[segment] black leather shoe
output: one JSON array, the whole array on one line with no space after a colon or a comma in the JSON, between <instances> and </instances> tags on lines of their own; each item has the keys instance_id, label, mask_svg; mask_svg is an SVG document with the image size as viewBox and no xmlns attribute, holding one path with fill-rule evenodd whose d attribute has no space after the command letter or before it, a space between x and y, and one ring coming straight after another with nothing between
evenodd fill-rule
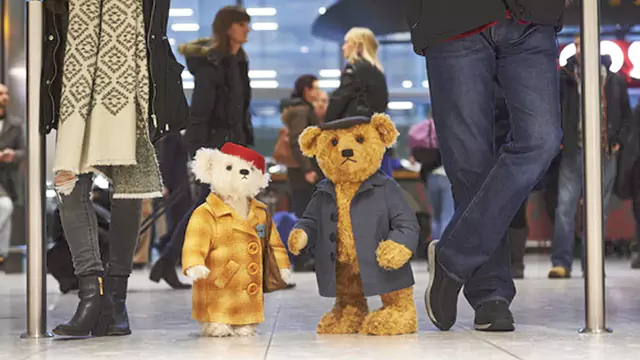
<instances>
[{"instance_id":1,"label":"black leather shoe","mask_svg":"<svg viewBox=\"0 0 640 360\"><path fill-rule=\"evenodd\" d=\"M173 263L160 259L153 266L150 273L150 280L157 283L162 279L174 289L190 289L192 286L189 284L185 284L181 282L177 275L175 267Z\"/></svg>"},{"instance_id":2,"label":"black leather shoe","mask_svg":"<svg viewBox=\"0 0 640 360\"><path fill-rule=\"evenodd\" d=\"M503 301L490 301L482 304L478 309L475 314L474 328L478 331L495 332L509 332L515 329L513 316L509 309L509 304Z\"/></svg>"},{"instance_id":3,"label":"black leather shoe","mask_svg":"<svg viewBox=\"0 0 640 360\"><path fill-rule=\"evenodd\" d=\"M101 315L99 320L91 333L95 336L122 336L131 334L130 326L126 306L126 299L128 284L128 276L108 276L105 280L105 295L103 298Z\"/></svg>"},{"instance_id":4,"label":"black leather shoe","mask_svg":"<svg viewBox=\"0 0 640 360\"><path fill-rule=\"evenodd\" d=\"M52 330L54 334L62 336L86 336L90 335L97 322L101 312L102 300L104 293L103 280L102 276L95 275L79 276L79 289L78 296L80 300L75 313L71 320L64 324L59 325Z\"/></svg>"},{"instance_id":5,"label":"black leather shoe","mask_svg":"<svg viewBox=\"0 0 640 360\"><path fill-rule=\"evenodd\" d=\"M429 244L428 251L429 283L425 295L425 302L428 315L435 326L439 329L445 331L450 329L456 323L458 295L463 285L452 279L447 275L442 267L437 260L436 247L438 240L434 240Z\"/></svg>"}]
</instances>

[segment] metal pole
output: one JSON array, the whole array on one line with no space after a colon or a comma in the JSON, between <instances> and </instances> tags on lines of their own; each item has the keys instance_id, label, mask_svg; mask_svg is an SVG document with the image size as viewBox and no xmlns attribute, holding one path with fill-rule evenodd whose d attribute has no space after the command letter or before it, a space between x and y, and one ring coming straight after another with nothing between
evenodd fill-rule
<instances>
[{"instance_id":1,"label":"metal pole","mask_svg":"<svg viewBox=\"0 0 640 360\"><path fill-rule=\"evenodd\" d=\"M34 339L52 337L46 330L47 317L46 310L46 276L44 254L45 250L44 233L44 204L43 200L44 190L44 137L39 130L40 106L40 84L42 65L43 17L43 3L39 0L28 0L27 11L27 30L28 34L27 47L28 72L27 123L26 129L27 137L27 186L26 207L27 227L26 231L27 239L27 331L21 338Z\"/></svg>"},{"instance_id":2,"label":"metal pole","mask_svg":"<svg viewBox=\"0 0 640 360\"><path fill-rule=\"evenodd\" d=\"M584 162L585 204L586 270L585 282L586 326L581 332L586 333L596 333L611 332L605 325L605 304L603 242L603 228L602 151L602 121L600 61L600 31L599 20L600 0L583 0L582 13L581 39L582 55L582 91Z\"/></svg>"}]
</instances>

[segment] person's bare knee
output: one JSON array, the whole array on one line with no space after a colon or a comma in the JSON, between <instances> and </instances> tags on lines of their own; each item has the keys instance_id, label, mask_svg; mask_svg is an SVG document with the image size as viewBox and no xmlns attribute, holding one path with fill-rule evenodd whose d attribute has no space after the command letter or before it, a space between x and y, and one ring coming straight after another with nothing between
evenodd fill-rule
<instances>
[{"instance_id":1,"label":"person's bare knee","mask_svg":"<svg viewBox=\"0 0 640 360\"><path fill-rule=\"evenodd\" d=\"M54 184L56 189L60 194L65 195L70 195L73 190L78 179L77 175L71 172L67 171L60 171L55 174Z\"/></svg>"}]
</instances>

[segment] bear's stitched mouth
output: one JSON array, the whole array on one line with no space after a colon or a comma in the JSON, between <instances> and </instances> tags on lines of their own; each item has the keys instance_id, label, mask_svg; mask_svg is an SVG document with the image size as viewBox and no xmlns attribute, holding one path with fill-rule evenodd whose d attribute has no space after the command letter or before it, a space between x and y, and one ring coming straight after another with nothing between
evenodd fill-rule
<instances>
[{"instance_id":1,"label":"bear's stitched mouth","mask_svg":"<svg viewBox=\"0 0 640 360\"><path fill-rule=\"evenodd\" d=\"M358 162L349 157L348 157L342 162L342 166L343 165L347 162L349 161L355 163L356 163Z\"/></svg>"},{"instance_id":2,"label":"bear's stitched mouth","mask_svg":"<svg viewBox=\"0 0 640 360\"><path fill-rule=\"evenodd\" d=\"M247 175L243 175L241 179L244 180L244 179L248 179L248 176Z\"/></svg>"}]
</instances>

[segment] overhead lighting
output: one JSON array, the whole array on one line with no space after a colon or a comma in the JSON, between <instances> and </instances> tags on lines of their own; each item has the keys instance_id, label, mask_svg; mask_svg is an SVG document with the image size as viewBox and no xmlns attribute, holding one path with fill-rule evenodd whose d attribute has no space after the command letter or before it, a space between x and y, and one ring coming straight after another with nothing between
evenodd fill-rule
<instances>
[{"instance_id":1,"label":"overhead lighting","mask_svg":"<svg viewBox=\"0 0 640 360\"><path fill-rule=\"evenodd\" d=\"M274 78L277 76L277 72L274 70L249 70L249 77L253 79L269 79Z\"/></svg>"},{"instance_id":2,"label":"overhead lighting","mask_svg":"<svg viewBox=\"0 0 640 360\"><path fill-rule=\"evenodd\" d=\"M168 41L171 46L175 45L176 44L176 40L173 38L169 38Z\"/></svg>"},{"instance_id":3,"label":"overhead lighting","mask_svg":"<svg viewBox=\"0 0 640 360\"><path fill-rule=\"evenodd\" d=\"M340 80L318 80L318 86L321 88L336 88L340 86Z\"/></svg>"},{"instance_id":4,"label":"overhead lighting","mask_svg":"<svg viewBox=\"0 0 640 360\"><path fill-rule=\"evenodd\" d=\"M193 15L194 14L194 10L190 8L173 8L169 10L169 17L188 17Z\"/></svg>"},{"instance_id":5,"label":"overhead lighting","mask_svg":"<svg viewBox=\"0 0 640 360\"><path fill-rule=\"evenodd\" d=\"M320 76L322 77L329 78L340 77L341 73L341 70L337 69L321 69L319 72Z\"/></svg>"},{"instance_id":6,"label":"overhead lighting","mask_svg":"<svg viewBox=\"0 0 640 360\"><path fill-rule=\"evenodd\" d=\"M300 52L304 54L309 53L309 48L307 46L303 46L300 48Z\"/></svg>"},{"instance_id":7,"label":"overhead lighting","mask_svg":"<svg viewBox=\"0 0 640 360\"><path fill-rule=\"evenodd\" d=\"M631 63L633 64L634 68L630 71L629 75L636 79L640 79L640 41L634 41L630 46L628 50L628 57Z\"/></svg>"},{"instance_id":8,"label":"overhead lighting","mask_svg":"<svg viewBox=\"0 0 640 360\"><path fill-rule=\"evenodd\" d=\"M194 78L192 74L189 71L185 70L184 70L181 75L182 79L185 80L189 80Z\"/></svg>"},{"instance_id":9,"label":"overhead lighting","mask_svg":"<svg viewBox=\"0 0 640 360\"><path fill-rule=\"evenodd\" d=\"M250 87L253 88L264 88L269 89L278 88L279 84L277 81L273 80L253 80L255 81L250 81Z\"/></svg>"},{"instance_id":10,"label":"overhead lighting","mask_svg":"<svg viewBox=\"0 0 640 360\"><path fill-rule=\"evenodd\" d=\"M409 88L413 87L413 83L411 81L407 80L403 81L402 84L403 88Z\"/></svg>"},{"instance_id":11,"label":"overhead lighting","mask_svg":"<svg viewBox=\"0 0 640 360\"><path fill-rule=\"evenodd\" d=\"M253 30L256 31L273 31L278 29L278 23L276 22L256 22L251 24Z\"/></svg>"},{"instance_id":12,"label":"overhead lighting","mask_svg":"<svg viewBox=\"0 0 640 360\"><path fill-rule=\"evenodd\" d=\"M268 7L262 7L258 8L246 8L246 11L248 15L253 16L273 16L277 14L277 12L276 8Z\"/></svg>"},{"instance_id":13,"label":"overhead lighting","mask_svg":"<svg viewBox=\"0 0 640 360\"><path fill-rule=\"evenodd\" d=\"M326 7L321 7L318 9L318 13L321 15L324 15L326 12Z\"/></svg>"},{"instance_id":14,"label":"overhead lighting","mask_svg":"<svg viewBox=\"0 0 640 360\"><path fill-rule=\"evenodd\" d=\"M194 81L183 81L183 89L194 89L195 85Z\"/></svg>"},{"instance_id":15,"label":"overhead lighting","mask_svg":"<svg viewBox=\"0 0 640 360\"><path fill-rule=\"evenodd\" d=\"M408 110L413 109L414 105L413 102L407 101L393 101L388 103L388 108L391 110Z\"/></svg>"},{"instance_id":16,"label":"overhead lighting","mask_svg":"<svg viewBox=\"0 0 640 360\"><path fill-rule=\"evenodd\" d=\"M424 80L422 83L422 87L425 88L429 88L429 84L428 80Z\"/></svg>"},{"instance_id":17,"label":"overhead lighting","mask_svg":"<svg viewBox=\"0 0 640 360\"><path fill-rule=\"evenodd\" d=\"M199 24L195 23L179 23L175 24L172 24L171 28L173 31L180 32L194 32L199 30L200 28Z\"/></svg>"},{"instance_id":18,"label":"overhead lighting","mask_svg":"<svg viewBox=\"0 0 640 360\"><path fill-rule=\"evenodd\" d=\"M609 40L605 40L600 42L600 51L601 55L610 55L612 63L609 70L615 73L621 70L624 63L624 54L621 48L614 42ZM564 47L560 54L559 58L559 62L560 66L566 66L569 58L576 55L576 47L574 43L571 43Z\"/></svg>"}]
</instances>

